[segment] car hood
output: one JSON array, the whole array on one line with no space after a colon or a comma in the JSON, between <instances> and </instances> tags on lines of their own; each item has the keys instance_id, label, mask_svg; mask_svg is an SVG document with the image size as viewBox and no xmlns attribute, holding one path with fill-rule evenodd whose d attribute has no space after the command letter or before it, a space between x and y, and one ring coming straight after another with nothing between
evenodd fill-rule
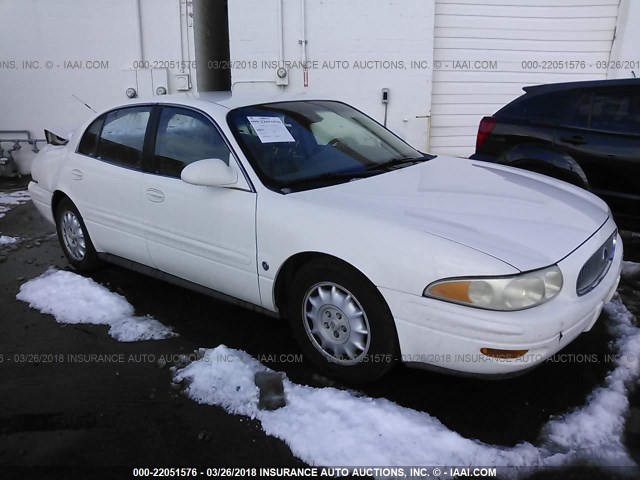
<instances>
[{"instance_id":1,"label":"car hood","mask_svg":"<svg viewBox=\"0 0 640 480\"><path fill-rule=\"evenodd\" d=\"M512 168L488 163L450 157L437 157L429 161L375 176L328 187L289 194L295 198L389 221L389 229L395 225L414 229L450 240L485 253L501 260L522 271L537 269L557 262L577 248L604 224L610 214L606 204L590 193L554 179Z\"/></svg>"}]
</instances>

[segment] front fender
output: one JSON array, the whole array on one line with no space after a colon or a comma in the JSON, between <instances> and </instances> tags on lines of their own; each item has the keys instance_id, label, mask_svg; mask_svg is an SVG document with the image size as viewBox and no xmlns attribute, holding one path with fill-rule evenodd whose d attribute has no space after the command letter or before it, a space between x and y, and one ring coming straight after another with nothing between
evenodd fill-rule
<instances>
[{"instance_id":1,"label":"front fender","mask_svg":"<svg viewBox=\"0 0 640 480\"><path fill-rule=\"evenodd\" d=\"M409 228L377 218L277 194L264 194L258 199L257 228L258 270L262 302L265 308L275 311L274 290L276 277L286 260L301 252L316 252L334 257L347 263L362 273L376 286L420 296L426 286L435 280L446 277L467 275L477 272L489 275L501 275L517 273L517 269L504 262L479 251L435 235Z\"/></svg>"}]
</instances>

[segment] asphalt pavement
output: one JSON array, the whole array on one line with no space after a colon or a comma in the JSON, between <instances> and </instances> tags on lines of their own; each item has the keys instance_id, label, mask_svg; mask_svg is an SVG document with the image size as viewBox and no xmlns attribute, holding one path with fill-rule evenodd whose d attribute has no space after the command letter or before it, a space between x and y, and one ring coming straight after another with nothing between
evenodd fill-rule
<instances>
[{"instance_id":1,"label":"asphalt pavement","mask_svg":"<svg viewBox=\"0 0 640 480\"><path fill-rule=\"evenodd\" d=\"M5 471L17 478L55 478L69 478L69 470L51 468L73 467L76 478L88 478L101 470L116 479L115 466L303 466L282 441L264 434L258 422L226 413L222 408L196 404L171 385L170 365L159 359L177 360L180 355L222 344L246 351L275 370L284 371L293 382L315 386L342 386L318 375L306 361L278 361L300 354L286 323L111 265L91 275L94 280L125 296L140 316L148 314L174 328L180 336L168 340L120 343L108 336L106 327L86 325L62 325L15 299L21 284L51 268L68 269L51 225L42 219L30 202L12 209L0 222L0 233L21 238L19 244L0 247L0 479ZM612 365L605 361L610 337L600 320L592 330L582 335L563 352L593 354L604 360L598 363L550 362L519 378L497 381L458 378L400 366L378 382L356 388L366 395L385 398L407 407L428 413L459 434L491 444L511 446L523 441L536 442L542 426L551 418L583 405L589 392L603 382ZM627 421L625 442L634 459L640 463L640 392L631 395L631 414ZM640 279L622 282L620 292L627 307L637 316L640 312ZM625 259L640 261L640 237L625 236ZM125 362L98 362L87 359L89 354L125 354ZM566 478L566 473L549 471L534 478ZM23 184L0 183L0 191L20 188ZM590 470L592 478L606 478L606 473ZM33 354L50 354L51 362Z\"/></svg>"}]
</instances>

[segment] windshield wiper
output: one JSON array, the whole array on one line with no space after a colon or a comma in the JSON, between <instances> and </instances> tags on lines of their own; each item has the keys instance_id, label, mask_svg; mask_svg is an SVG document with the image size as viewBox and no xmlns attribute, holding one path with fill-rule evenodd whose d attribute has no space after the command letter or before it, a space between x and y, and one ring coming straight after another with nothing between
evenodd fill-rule
<instances>
[{"instance_id":1,"label":"windshield wiper","mask_svg":"<svg viewBox=\"0 0 640 480\"><path fill-rule=\"evenodd\" d=\"M293 192L292 187L296 187L307 184L337 181L348 181L352 179L364 178L383 173L400 165L407 165L419 163L435 158L434 156L425 154L423 157L398 157L379 164L371 165L363 170L335 172L329 172L315 176L294 180L284 185L279 189L285 193Z\"/></svg>"},{"instance_id":2,"label":"windshield wiper","mask_svg":"<svg viewBox=\"0 0 640 480\"><path fill-rule=\"evenodd\" d=\"M315 176L294 180L281 187L281 190L287 193L292 192L291 188L307 184L321 182L344 181L348 181L352 179L363 178L372 176L376 174L376 170L370 170L366 169L364 170L337 172L329 172Z\"/></svg>"},{"instance_id":3,"label":"windshield wiper","mask_svg":"<svg viewBox=\"0 0 640 480\"><path fill-rule=\"evenodd\" d=\"M424 157L397 157L383 163L372 165L366 169L369 171L373 171L383 169L387 169L395 167L402 165L407 165L414 164L426 161L431 159L434 157L427 155L422 156Z\"/></svg>"}]
</instances>

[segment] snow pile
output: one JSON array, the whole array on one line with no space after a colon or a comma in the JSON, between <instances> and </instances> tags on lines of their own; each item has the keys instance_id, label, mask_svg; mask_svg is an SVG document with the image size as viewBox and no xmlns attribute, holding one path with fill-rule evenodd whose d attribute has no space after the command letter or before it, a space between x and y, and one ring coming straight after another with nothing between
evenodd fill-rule
<instances>
[{"instance_id":1,"label":"snow pile","mask_svg":"<svg viewBox=\"0 0 640 480\"><path fill-rule=\"evenodd\" d=\"M375 399L332 388L316 388L295 384L285 379L284 386L288 405L275 411L258 410L258 390L254 383L255 372L269 370L244 352L220 346L206 351L203 358L178 371L173 382L188 384L185 393L197 402L222 406L228 412L258 419L266 433L285 441L295 455L310 464L324 466L375 466L432 465L523 465L541 464L540 452L530 444L524 443L510 449L489 446L477 441L467 439L448 429L438 420L425 413L402 407L385 399Z\"/></svg>"},{"instance_id":2,"label":"snow pile","mask_svg":"<svg viewBox=\"0 0 640 480\"><path fill-rule=\"evenodd\" d=\"M11 245L17 243L17 239L9 236L0 235L0 246L9 245Z\"/></svg>"},{"instance_id":3,"label":"snow pile","mask_svg":"<svg viewBox=\"0 0 640 480\"><path fill-rule=\"evenodd\" d=\"M21 286L17 299L29 303L30 307L37 309L44 313L53 315L59 323L109 325L109 334L118 341L127 342L164 339L176 335L172 330L151 317L134 317L134 309L123 296L114 293L90 279L67 271L60 271L51 268L41 276L27 282Z\"/></svg>"},{"instance_id":4,"label":"snow pile","mask_svg":"<svg viewBox=\"0 0 640 480\"><path fill-rule=\"evenodd\" d=\"M299 385L285 379L284 385L288 403L286 407L273 411L258 410L258 390L253 381L255 372L269 370L246 353L222 346L206 351L203 358L177 371L173 382L186 384L185 393L199 403L221 406L230 413L247 416L259 420L265 432L286 442L294 454L309 464L325 466L404 466L408 465L483 466L521 466L520 473L529 472L531 467L565 465L577 462L595 462L600 465L633 465L622 443L623 425L628 406L627 391L639 377L640 329L633 325L633 317L617 297L607 308L611 330L616 336L617 363L604 384L590 395L585 406L551 421L543 428L543 443L539 447L525 442L511 448L491 445L459 435L428 414L402 407L385 399L375 399L332 388L315 388Z\"/></svg>"},{"instance_id":5,"label":"snow pile","mask_svg":"<svg viewBox=\"0 0 640 480\"><path fill-rule=\"evenodd\" d=\"M31 199L29 192L25 190L20 191L12 192L0 192L0 218L4 217L7 212L12 208L18 205L23 204L27 202Z\"/></svg>"},{"instance_id":6,"label":"snow pile","mask_svg":"<svg viewBox=\"0 0 640 480\"><path fill-rule=\"evenodd\" d=\"M564 451L575 460L587 460L599 465L634 466L635 462L629 458L622 442L625 420L629 406L628 397L629 390L636 386L640 373L640 329L635 324L635 318L618 298L604 306L611 321L609 329L616 339L614 345L616 356L615 368L608 375L603 386L596 389L589 395L585 406L551 421L545 427L543 432L547 440L546 446L553 450Z\"/></svg>"}]
</instances>

